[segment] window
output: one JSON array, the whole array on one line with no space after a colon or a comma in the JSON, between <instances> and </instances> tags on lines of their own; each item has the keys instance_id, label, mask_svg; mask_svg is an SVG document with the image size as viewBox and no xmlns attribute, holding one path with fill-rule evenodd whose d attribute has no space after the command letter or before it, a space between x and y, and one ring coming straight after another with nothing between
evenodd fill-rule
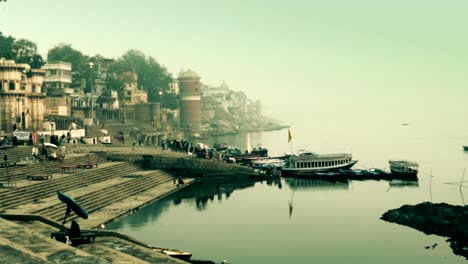
<instances>
[{"instance_id":1,"label":"window","mask_svg":"<svg viewBox=\"0 0 468 264\"><path fill-rule=\"evenodd\" d=\"M15 90L15 83L14 82L10 82L9 85L9 90Z\"/></svg>"},{"instance_id":2,"label":"window","mask_svg":"<svg viewBox=\"0 0 468 264\"><path fill-rule=\"evenodd\" d=\"M3 83L4 82L0 81L0 91L3 91Z\"/></svg>"}]
</instances>

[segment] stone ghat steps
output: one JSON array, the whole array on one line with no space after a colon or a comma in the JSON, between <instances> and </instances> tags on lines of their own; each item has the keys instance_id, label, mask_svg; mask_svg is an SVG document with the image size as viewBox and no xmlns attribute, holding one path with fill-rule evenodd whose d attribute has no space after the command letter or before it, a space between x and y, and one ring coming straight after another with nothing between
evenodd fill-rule
<instances>
[{"instance_id":1,"label":"stone ghat steps","mask_svg":"<svg viewBox=\"0 0 468 264\"><path fill-rule=\"evenodd\" d=\"M94 163L100 164L108 161L106 159L94 154L90 154L89 157L87 155L83 156L67 158L62 163L58 161L44 162L29 165L25 166L16 166L8 168L8 172L10 179L21 180L26 179L28 175L37 174L47 174L60 173L60 166L64 165L67 166L83 164ZM6 182L8 179L6 173L6 168L2 168L0 171L0 181Z\"/></svg>"},{"instance_id":2,"label":"stone ghat steps","mask_svg":"<svg viewBox=\"0 0 468 264\"><path fill-rule=\"evenodd\" d=\"M9 163L10 162L19 162L21 158L31 157L32 151L32 146L19 146L17 147L8 149L4 149L0 150L0 158L1 158L0 162L4 163L4 156L7 155Z\"/></svg>"},{"instance_id":3,"label":"stone ghat steps","mask_svg":"<svg viewBox=\"0 0 468 264\"><path fill-rule=\"evenodd\" d=\"M79 197L74 198L78 203L90 213L91 213L111 204L130 197L139 193L155 187L163 183L169 182L173 180L172 176L162 171L155 171L155 172L121 183L98 190ZM61 221L64 215L66 208L65 204L61 203L33 212L35 213L56 221ZM68 220L72 220L78 218L74 213Z\"/></svg>"},{"instance_id":4,"label":"stone ghat steps","mask_svg":"<svg viewBox=\"0 0 468 264\"><path fill-rule=\"evenodd\" d=\"M61 243L58 243L59 249L64 247L74 251L79 254L82 252L106 260L110 263L157 263L176 264L187 263L176 259L170 258L152 249L115 237L110 236L102 237L98 236L94 243L80 245L75 247L67 246ZM50 241L45 241L58 245L55 240L50 239L50 233L58 230L57 228L38 221L9 221L12 228L16 228L23 231L27 234L34 232ZM90 262L94 259L88 257L84 260L82 256L71 255L67 263L108 263L106 262ZM63 263L59 261L55 261L49 255L47 259L56 263ZM0 223L5 220L0 218ZM38 263L33 261L32 261L28 263Z\"/></svg>"},{"instance_id":5,"label":"stone ghat steps","mask_svg":"<svg viewBox=\"0 0 468 264\"><path fill-rule=\"evenodd\" d=\"M59 191L66 191L79 188L118 177L124 176L140 170L140 168L134 165L127 163L115 163L117 164L103 168L92 169L66 177L55 179L32 185L18 188L2 193L2 198L0 201L0 211L20 205L24 204L33 203L38 200L54 195Z\"/></svg>"},{"instance_id":6,"label":"stone ghat steps","mask_svg":"<svg viewBox=\"0 0 468 264\"><path fill-rule=\"evenodd\" d=\"M50 239L50 235L46 236L27 225L19 224L13 221L8 221L0 218L0 237L6 240L9 245L16 249L20 250L32 259L43 259L45 263L57 263L51 260L51 256L61 252L67 252L69 256L74 256L75 262L73 263L81 263L75 260L79 260L83 263L98 263L95 261L100 261L99 263L107 263L98 257L92 256L90 254L52 239ZM38 263L35 261L30 262L24 262L27 263ZM7 260L10 256L5 256ZM13 262L7 261L8 264Z\"/></svg>"}]
</instances>

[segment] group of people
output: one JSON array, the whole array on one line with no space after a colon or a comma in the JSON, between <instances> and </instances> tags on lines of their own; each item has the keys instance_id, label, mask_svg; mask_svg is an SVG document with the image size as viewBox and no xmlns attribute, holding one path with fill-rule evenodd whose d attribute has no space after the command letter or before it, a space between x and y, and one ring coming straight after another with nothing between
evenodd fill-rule
<instances>
[{"instance_id":1,"label":"group of people","mask_svg":"<svg viewBox=\"0 0 468 264\"><path fill-rule=\"evenodd\" d=\"M215 159L219 161L223 160L221 154L213 149L207 147L209 146L200 143L195 145L186 140L171 140L167 139L169 140L164 140L161 146L163 150L169 150L177 152L184 152L188 154L193 155L198 158L209 159Z\"/></svg>"},{"instance_id":2,"label":"group of people","mask_svg":"<svg viewBox=\"0 0 468 264\"><path fill-rule=\"evenodd\" d=\"M32 155L34 159L38 159L41 160L43 156L44 158L50 160L48 161L59 160L63 160L65 157L65 146L62 146L60 150L60 154L57 154L57 150L53 149L48 149L44 146L43 145L41 146L34 146L32 149Z\"/></svg>"},{"instance_id":3,"label":"group of people","mask_svg":"<svg viewBox=\"0 0 468 264\"><path fill-rule=\"evenodd\" d=\"M18 140L16 136L14 136L10 139L9 139L6 137L5 137L1 140L0 141L0 149L9 148L13 148L18 146Z\"/></svg>"}]
</instances>

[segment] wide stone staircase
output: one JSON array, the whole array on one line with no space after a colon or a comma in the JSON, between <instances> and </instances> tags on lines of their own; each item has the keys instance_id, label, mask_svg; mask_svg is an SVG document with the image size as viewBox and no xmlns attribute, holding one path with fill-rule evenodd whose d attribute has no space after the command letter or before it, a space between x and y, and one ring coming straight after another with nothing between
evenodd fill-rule
<instances>
[{"instance_id":1,"label":"wide stone staircase","mask_svg":"<svg viewBox=\"0 0 468 264\"><path fill-rule=\"evenodd\" d=\"M173 181L173 177L165 172L161 171L155 171L145 175L141 175L135 174L127 176L131 180L126 181L94 191L78 197L73 197L77 202L90 213L96 211L117 201L127 198L155 187L161 184ZM60 221L66 209L66 205L62 203L57 203L33 212L34 214L38 214L56 221ZM73 214L69 219L70 220L77 218L77 216ZM127 177L125 176L120 173L120 177Z\"/></svg>"},{"instance_id":2,"label":"wide stone staircase","mask_svg":"<svg viewBox=\"0 0 468 264\"><path fill-rule=\"evenodd\" d=\"M114 165L101 168L90 169L79 173L69 175L65 177L49 180L35 184L16 188L7 191L1 192L0 207L0 212L13 207L24 204L33 203L41 199L54 195L59 191L63 192L90 185L94 183L105 181L113 178L120 177L133 173L140 170L140 168L132 164L121 162L116 162Z\"/></svg>"},{"instance_id":3,"label":"wide stone staircase","mask_svg":"<svg viewBox=\"0 0 468 264\"><path fill-rule=\"evenodd\" d=\"M0 182L14 181L26 179L28 175L37 174L47 174L60 173L61 171L60 166L68 166L93 163L98 164L107 162L106 159L95 154L88 154L90 155L85 155L67 158L62 161L47 161L31 164L24 166L14 166L7 168L0 168Z\"/></svg>"},{"instance_id":4,"label":"wide stone staircase","mask_svg":"<svg viewBox=\"0 0 468 264\"><path fill-rule=\"evenodd\" d=\"M73 247L50 238L50 232L57 231L55 227L39 221L8 221L0 217L0 256L2 256L2 263L83 263L96 264L119 263L133 263L137 264L150 263L164 263L168 264L187 263L176 259L168 257L163 254L152 249L112 235L98 236L95 242L90 244L84 244Z\"/></svg>"}]
</instances>

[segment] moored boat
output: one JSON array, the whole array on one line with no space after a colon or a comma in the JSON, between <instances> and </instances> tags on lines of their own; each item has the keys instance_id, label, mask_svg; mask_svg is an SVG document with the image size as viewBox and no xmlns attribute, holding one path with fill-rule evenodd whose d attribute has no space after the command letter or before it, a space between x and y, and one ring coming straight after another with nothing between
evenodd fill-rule
<instances>
[{"instance_id":1,"label":"moored boat","mask_svg":"<svg viewBox=\"0 0 468 264\"><path fill-rule=\"evenodd\" d=\"M415 162L404 160L390 160L389 162L390 166L390 170L392 174L392 176L395 176L405 178L415 178L417 177L418 169L418 164Z\"/></svg>"},{"instance_id":2,"label":"moored boat","mask_svg":"<svg viewBox=\"0 0 468 264\"><path fill-rule=\"evenodd\" d=\"M338 171L341 169L350 169L357 161L352 159L352 155L343 153L335 154L314 154L316 153L302 151L299 155L292 155L287 159L283 168L281 172L283 177L293 176L316 175L317 173L332 172Z\"/></svg>"}]
</instances>

